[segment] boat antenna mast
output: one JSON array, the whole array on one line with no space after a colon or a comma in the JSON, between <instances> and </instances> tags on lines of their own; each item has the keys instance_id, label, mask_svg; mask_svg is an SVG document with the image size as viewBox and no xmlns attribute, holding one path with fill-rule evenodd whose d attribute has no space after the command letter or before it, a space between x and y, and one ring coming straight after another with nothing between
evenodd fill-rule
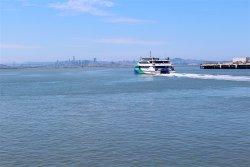
<instances>
[{"instance_id":1,"label":"boat antenna mast","mask_svg":"<svg viewBox=\"0 0 250 167\"><path fill-rule=\"evenodd\" d=\"M150 51L150 59L151 57L151 49Z\"/></svg>"}]
</instances>

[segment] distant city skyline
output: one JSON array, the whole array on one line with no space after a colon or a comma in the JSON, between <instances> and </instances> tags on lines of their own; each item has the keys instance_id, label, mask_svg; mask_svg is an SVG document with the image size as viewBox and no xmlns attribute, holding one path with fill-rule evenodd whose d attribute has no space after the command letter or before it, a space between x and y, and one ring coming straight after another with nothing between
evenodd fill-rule
<instances>
[{"instance_id":1,"label":"distant city skyline","mask_svg":"<svg viewBox=\"0 0 250 167\"><path fill-rule=\"evenodd\" d=\"M250 57L250 0L244 0L136 0L45 0L41 1L29 0L0 0L0 63L9 63L36 62L62 60L74 57L78 59L96 59L102 61L136 60L144 56L149 56L149 51L152 50L152 56L189 59L210 60L230 60L234 57Z\"/></svg>"}]
</instances>

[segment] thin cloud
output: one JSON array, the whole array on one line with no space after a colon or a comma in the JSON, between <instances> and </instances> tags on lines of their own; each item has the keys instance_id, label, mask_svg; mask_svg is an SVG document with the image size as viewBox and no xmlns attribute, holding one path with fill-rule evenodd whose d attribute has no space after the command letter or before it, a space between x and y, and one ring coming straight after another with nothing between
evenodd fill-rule
<instances>
[{"instance_id":1,"label":"thin cloud","mask_svg":"<svg viewBox=\"0 0 250 167\"><path fill-rule=\"evenodd\" d=\"M105 8L114 6L114 3L110 1L104 0L69 0L66 2L60 2L49 4L49 7L60 10L65 11L70 11L83 13L87 13L93 15L98 15L102 16L109 15L111 14L99 8L107 7Z\"/></svg>"},{"instance_id":2,"label":"thin cloud","mask_svg":"<svg viewBox=\"0 0 250 167\"><path fill-rule=\"evenodd\" d=\"M111 18L103 21L109 23L125 24L141 24L150 23L154 21L148 20L139 19L131 18L118 17L116 18Z\"/></svg>"},{"instance_id":3,"label":"thin cloud","mask_svg":"<svg viewBox=\"0 0 250 167\"><path fill-rule=\"evenodd\" d=\"M122 38L105 38L107 39L103 39L95 40L96 43L107 44L124 45L166 45L169 43L165 41L155 41L139 40L134 39Z\"/></svg>"},{"instance_id":4,"label":"thin cloud","mask_svg":"<svg viewBox=\"0 0 250 167\"><path fill-rule=\"evenodd\" d=\"M74 45L75 44L71 45L66 45L66 47L75 48L85 48L89 46L85 45L76 45L78 44Z\"/></svg>"},{"instance_id":5,"label":"thin cloud","mask_svg":"<svg viewBox=\"0 0 250 167\"><path fill-rule=\"evenodd\" d=\"M18 0L22 5L23 6L29 7L30 6L35 6L37 5L29 0Z\"/></svg>"},{"instance_id":6,"label":"thin cloud","mask_svg":"<svg viewBox=\"0 0 250 167\"><path fill-rule=\"evenodd\" d=\"M36 46L26 45L12 44L0 44L0 48L3 49L33 49L42 48L40 46Z\"/></svg>"}]
</instances>

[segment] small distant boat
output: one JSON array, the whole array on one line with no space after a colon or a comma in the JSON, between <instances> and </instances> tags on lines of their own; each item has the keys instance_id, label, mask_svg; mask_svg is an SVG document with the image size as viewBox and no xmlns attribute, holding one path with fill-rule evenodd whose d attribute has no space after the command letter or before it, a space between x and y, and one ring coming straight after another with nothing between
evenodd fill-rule
<instances>
[{"instance_id":1,"label":"small distant boat","mask_svg":"<svg viewBox=\"0 0 250 167\"><path fill-rule=\"evenodd\" d=\"M168 74L173 73L175 72L174 67L171 63L169 58L165 59L162 59L154 57L150 57L148 58L141 58L139 62L135 65L134 70L135 73L138 74L149 74L153 75L158 74Z\"/></svg>"}]
</instances>

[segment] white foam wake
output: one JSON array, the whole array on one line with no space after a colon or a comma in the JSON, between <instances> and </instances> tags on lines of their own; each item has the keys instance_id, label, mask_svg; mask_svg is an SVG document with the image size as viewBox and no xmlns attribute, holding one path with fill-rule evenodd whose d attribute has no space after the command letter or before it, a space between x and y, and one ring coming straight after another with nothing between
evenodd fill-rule
<instances>
[{"instance_id":1,"label":"white foam wake","mask_svg":"<svg viewBox=\"0 0 250 167\"><path fill-rule=\"evenodd\" d=\"M250 83L250 76L241 76L225 75L219 75L203 74L199 74L183 73L174 73L170 74L158 74L161 76L179 77L189 78L202 79L209 79L220 80L237 81L249 81Z\"/></svg>"}]
</instances>

